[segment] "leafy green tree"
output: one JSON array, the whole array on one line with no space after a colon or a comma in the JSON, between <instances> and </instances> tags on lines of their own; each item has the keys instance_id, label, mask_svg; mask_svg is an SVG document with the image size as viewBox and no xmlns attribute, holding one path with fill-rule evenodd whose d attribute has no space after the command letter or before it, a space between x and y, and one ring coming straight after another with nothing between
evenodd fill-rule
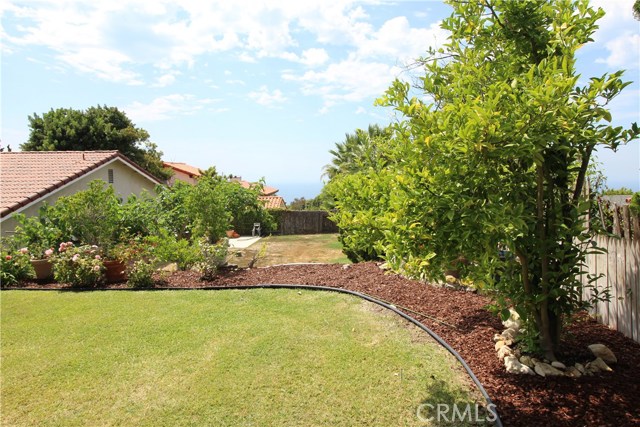
<instances>
[{"instance_id":1,"label":"leafy green tree","mask_svg":"<svg viewBox=\"0 0 640 427\"><path fill-rule=\"evenodd\" d=\"M623 187L612 189L613 188L608 188L604 190L603 190L602 194L605 195L631 195L635 192L629 188L623 186Z\"/></svg>"},{"instance_id":2,"label":"leafy green tree","mask_svg":"<svg viewBox=\"0 0 640 427\"><path fill-rule=\"evenodd\" d=\"M264 185L262 181L254 185L247 189L238 184L237 182L225 180L223 185L226 201L226 207L232 216L232 224L234 229L239 232L250 232L254 223L260 223L262 232L267 233L275 229L276 225L274 220L270 214L265 208L259 197L262 193Z\"/></svg>"},{"instance_id":3,"label":"leafy green tree","mask_svg":"<svg viewBox=\"0 0 640 427\"><path fill-rule=\"evenodd\" d=\"M196 237L205 236L212 244L224 237L226 232L231 226L233 215L228 203L228 192L224 185L230 185L227 181L218 176L213 177L205 175L201 177L189 193L186 200L186 208L192 222L192 229Z\"/></svg>"},{"instance_id":4,"label":"leafy green tree","mask_svg":"<svg viewBox=\"0 0 640 427\"><path fill-rule=\"evenodd\" d=\"M575 63L575 51L590 40L604 11L591 9L587 0L450 1L455 13L442 24L451 34L447 44L421 60L426 74L420 79L421 97L412 97L410 85L396 80L379 103L393 107L406 119L395 126L394 141L383 154L385 167L395 183L383 211L378 210L371 222L377 224L383 238L375 245L395 268L420 277L437 278L461 257L473 260L469 267L477 282L493 287L498 307L505 316L513 304L526 323L531 344L536 343L547 358L554 361L564 322L577 310L583 308L581 270L586 254L593 248L582 218L591 203L582 196L592 152L598 147L613 149L639 136L635 122L629 130L612 126L607 104L628 85L621 80L622 72L592 78L583 86L579 86ZM385 189L371 176L358 183ZM339 210L349 192L337 193ZM350 222L357 224L363 217L357 214ZM506 249L507 256L499 257L498 248ZM368 196L375 197L382 193L378 189ZM351 190L365 192L355 184Z\"/></svg>"},{"instance_id":5,"label":"leafy green tree","mask_svg":"<svg viewBox=\"0 0 640 427\"><path fill-rule=\"evenodd\" d=\"M633 13L634 17L636 20L640 20L640 0L636 0L633 5Z\"/></svg>"},{"instance_id":6,"label":"leafy green tree","mask_svg":"<svg viewBox=\"0 0 640 427\"><path fill-rule=\"evenodd\" d=\"M288 209L293 210L330 210L332 207L332 200L323 188L323 189L319 195L311 199L307 199L303 197L299 198L295 198L290 204L289 202Z\"/></svg>"},{"instance_id":7,"label":"leafy green tree","mask_svg":"<svg viewBox=\"0 0 640 427\"><path fill-rule=\"evenodd\" d=\"M54 151L117 150L156 176L161 179L168 179L171 175L170 170L164 168L161 158L162 154L154 143L149 141L149 134L143 129L137 128L125 114L114 107L96 106L83 111L66 108L53 109L41 116L35 114L29 117L29 123L30 133L28 141L20 146L23 151Z\"/></svg>"},{"instance_id":8,"label":"leafy green tree","mask_svg":"<svg viewBox=\"0 0 640 427\"><path fill-rule=\"evenodd\" d=\"M187 202L191 196L194 186L185 182L177 180L171 187L161 186L156 186L156 198L159 208L159 214L157 218L160 227L166 229L179 239L187 239L191 238L193 230L193 217Z\"/></svg>"}]
</instances>

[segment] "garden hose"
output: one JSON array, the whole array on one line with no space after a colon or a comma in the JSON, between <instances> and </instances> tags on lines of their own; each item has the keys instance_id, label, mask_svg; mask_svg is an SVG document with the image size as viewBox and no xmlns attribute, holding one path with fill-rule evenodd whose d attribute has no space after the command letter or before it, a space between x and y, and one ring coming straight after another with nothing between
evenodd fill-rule
<instances>
[{"instance_id":1,"label":"garden hose","mask_svg":"<svg viewBox=\"0 0 640 427\"><path fill-rule=\"evenodd\" d=\"M341 288L337 288L324 286L310 285L265 284L257 285L239 285L196 288L189 289L214 290L243 290L260 288L271 289L314 290L343 293L358 297L383 307L392 311L403 318L429 334L437 342L454 356L460 363L485 399L488 407L493 407L492 414L495 415L494 425L497 427L504 427L497 412L495 405L480 382L466 362L459 353L446 343L443 339L430 329L414 318L399 310L395 306L382 301L366 294ZM178 288L163 288L166 289L178 290Z\"/></svg>"}]
</instances>

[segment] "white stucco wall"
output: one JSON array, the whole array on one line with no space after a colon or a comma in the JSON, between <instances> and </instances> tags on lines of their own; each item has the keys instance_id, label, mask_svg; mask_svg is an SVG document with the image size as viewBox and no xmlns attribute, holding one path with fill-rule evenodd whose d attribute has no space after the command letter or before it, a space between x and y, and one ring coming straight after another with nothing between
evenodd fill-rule
<instances>
[{"instance_id":1,"label":"white stucco wall","mask_svg":"<svg viewBox=\"0 0 640 427\"><path fill-rule=\"evenodd\" d=\"M116 193L125 200L132 194L139 195L145 190L152 195L155 195L155 183L119 159L113 161L101 166L73 182L64 186L36 202L18 211L19 213L23 213L27 216L32 216L37 214L39 209L45 201L52 206L59 197L72 195L79 191L87 189L90 182L94 180L99 179L108 182L108 170L113 169L113 186ZM6 218L3 218L0 224L0 229L3 236L11 235L14 231L17 224L12 215Z\"/></svg>"}]
</instances>

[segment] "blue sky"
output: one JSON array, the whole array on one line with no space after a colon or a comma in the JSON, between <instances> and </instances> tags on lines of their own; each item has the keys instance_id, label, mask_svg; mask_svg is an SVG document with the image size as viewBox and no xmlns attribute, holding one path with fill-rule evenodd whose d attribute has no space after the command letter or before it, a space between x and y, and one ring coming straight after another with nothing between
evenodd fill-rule
<instances>
[{"instance_id":1,"label":"blue sky","mask_svg":"<svg viewBox=\"0 0 640 427\"><path fill-rule=\"evenodd\" d=\"M331 161L329 151L345 134L373 123L386 124L392 119L391 111L372 105L395 78L411 79L405 66L432 46L440 44L447 38L439 23L451 10L440 1L361 1L339 0L258 1L150 0L86 1L74 0L4 0L0 6L2 15L2 62L1 143L15 149L28 138L28 116L60 107L82 109L98 104L119 107L138 125L147 130L168 161L185 162L201 168L216 166L219 172L237 174L250 181L264 177L269 185L279 187L287 202L298 196L313 197L321 188L322 167ZM607 11L593 42L580 50L578 68L584 79L625 68L625 78L634 82L611 106L614 124L625 125L640 119L640 23L632 18L632 0L600 0L591 2ZM640 142L616 152L597 153L611 187L626 186L640 191Z\"/></svg>"}]
</instances>

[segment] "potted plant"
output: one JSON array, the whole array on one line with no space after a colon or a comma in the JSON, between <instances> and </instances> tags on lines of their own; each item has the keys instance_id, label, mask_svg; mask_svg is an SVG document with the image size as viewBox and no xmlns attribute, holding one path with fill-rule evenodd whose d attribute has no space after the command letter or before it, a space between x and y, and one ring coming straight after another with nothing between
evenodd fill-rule
<instances>
[{"instance_id":1,"label":"potted plant","mask_svg":"<svg viewBox=\"0 0 640 427\"><path fill-rule=\"evenodd\" d=\"M53 276L53 264L51 258L54 253L53 248L48 248L43 250L41 249L31 252L31 263L35 273L35 280L47 280Z\"/></svg>"},{"instance_id":2,"label":"potted plant","mask_svg":"<svg viewBox=\"0 0 640 427\"><path fill-rule=\"evenodd\" d=\"M27 217L23 214L17 214L16 218L19 224L16 228L16 241L28 251L35 274L36 280L46 280L52 276L52 265L51 258L54 252L54 248L62 239L62 231L53 223L51 212L52 208L48 205L44 205L40 208L37 216Z\"/></svg>"},{"instance_id":3,"label":"potted plant","mask_svg":"<svg viewBox=\"0 0 640 427\"><path fill-rule=\"evenodd\" d=\"M120 242L113 245L108 245L105 251L105 257L103 261L103 264L105 268L105 275L107 283L113 283L125 281L127 280L127 265L132 262L134 253L125 242Z\"/></svg>"}]
</instances>

